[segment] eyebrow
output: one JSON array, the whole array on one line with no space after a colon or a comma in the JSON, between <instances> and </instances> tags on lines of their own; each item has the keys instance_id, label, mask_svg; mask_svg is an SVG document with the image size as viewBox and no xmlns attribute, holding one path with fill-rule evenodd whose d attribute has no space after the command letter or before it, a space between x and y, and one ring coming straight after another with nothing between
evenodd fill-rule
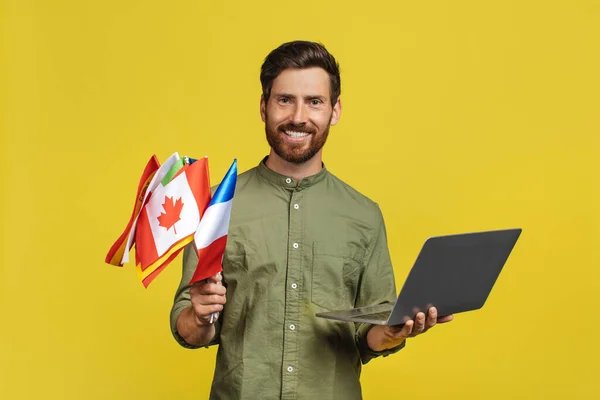
<instances>
[{"instance_id":1,"label":"eyebrow","mask_svg":"<svg viewBox=\"0 0 600 400\"><path fill-rule=\"evenodd\" d=\"M314 99L318 99L324 102L328 101L326 96L318 95L308 95L303 98L309 100ZM273 96L286 97L293 98L298 97L289 93L279 92L274 92L270 94Z\"/></svg>"}]
</instances>

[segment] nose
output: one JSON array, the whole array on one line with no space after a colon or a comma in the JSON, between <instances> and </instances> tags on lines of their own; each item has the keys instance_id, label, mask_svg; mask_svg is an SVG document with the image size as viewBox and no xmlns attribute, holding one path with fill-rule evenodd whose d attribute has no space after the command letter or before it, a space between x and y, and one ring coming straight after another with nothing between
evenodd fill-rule
<instances>
[{"instance_id":1,"label":"nose","mask_svg":"<svg viewBox=\"0 0 600 400\"><path fill-rule=\"evenodd\" d=\"M305 124L308 120L308 114L305 108L304 104L297 104L295 108L294 112L292 116L292 122L296 125Z\"/></svg>"}]
</instances>

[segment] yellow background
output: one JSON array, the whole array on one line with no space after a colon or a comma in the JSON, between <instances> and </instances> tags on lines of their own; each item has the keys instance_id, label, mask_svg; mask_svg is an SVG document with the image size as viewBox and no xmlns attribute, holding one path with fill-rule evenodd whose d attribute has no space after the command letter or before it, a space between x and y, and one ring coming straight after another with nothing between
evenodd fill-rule
<instances>
[{"instance_id":1,"label":"yellow background","mask_svg":"<svg viewBox=\"0 0 600 400\"><path fill-rule=\"evenodd\" d=\"M324 161L334 173L382 205L399 289L424 240L431 235L522 226L523 233L483 310L458 315L454 321L410 342L400 354L370 362L363 371L364 398L536 399L597 397L600 276L600 138L600 3L596 1L317 1L289 2L5 0L0 2L1 261L0 399L207 399L216 349L191 351L179 348L169 332L168 315L180 274L179 258L146 291L138 281L132 263L121 269L102 263L105 254L128 220L139 173L152 153L162 161L174 151L191 156L209 156L213 184L218 182L235 156L242 171L253 167L268 150L259 113L259 67L267 52L285 41L297 39L321 40L341 63L343 113L326 146Z\"/></svg>"}]
</instances>

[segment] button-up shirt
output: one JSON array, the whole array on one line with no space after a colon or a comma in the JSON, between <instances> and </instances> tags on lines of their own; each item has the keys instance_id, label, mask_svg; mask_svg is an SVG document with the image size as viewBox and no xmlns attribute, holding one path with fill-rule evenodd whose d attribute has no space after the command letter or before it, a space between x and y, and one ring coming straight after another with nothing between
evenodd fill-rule
<instances>
[{"instance_id":1,"label":"button-up shirt","mask_svg":"<svg viewBox=\"0 0 600 400\"><path fill-rule=\"evenodd\" d=\"M239 175L232 208L228 239L223 261L223 281L227 288L226 304L216 323L216 335L210 345L219 344L216 367L211 392L211 399L361 399L360 377L361 365L378 356L393 353L401 347L382 352L372 352L366 344L366 335L372 325L337 321L315 317L316 313L396 301L396 291L383 218L378 205L330 173L324 166L317 174L297 181L291 177L280 175L267 167L264 160L256 167ZM184 251L182 280L176 294L171 314L171 326L174 336L182 346L191 348L176 331L176 322L180 312L190 304L188 283L197 265L197 255L189 245Z\"/></svg>"}]
</instances>

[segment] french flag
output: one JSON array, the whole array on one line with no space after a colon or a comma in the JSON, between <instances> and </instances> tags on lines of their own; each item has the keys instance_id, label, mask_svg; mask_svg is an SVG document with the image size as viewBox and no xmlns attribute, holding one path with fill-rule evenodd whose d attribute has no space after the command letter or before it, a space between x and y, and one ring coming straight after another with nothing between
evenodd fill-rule
<instances>
[{"instance_id":1,"label":"french flag","mask_svg":"<svg viewBox=\"0 0 600 400\"><path fill-rule=\"evenodd\" d=\"M191 279L190 284L194 284L207 278L213 276L222 271L222 260L225 249L227 239L231 210L237 179L237 161L235 158L232 164L213 196L208 206L201 219L193 239L198 253L198 263L195 272Z\"/></svg>"}]
</instances>

